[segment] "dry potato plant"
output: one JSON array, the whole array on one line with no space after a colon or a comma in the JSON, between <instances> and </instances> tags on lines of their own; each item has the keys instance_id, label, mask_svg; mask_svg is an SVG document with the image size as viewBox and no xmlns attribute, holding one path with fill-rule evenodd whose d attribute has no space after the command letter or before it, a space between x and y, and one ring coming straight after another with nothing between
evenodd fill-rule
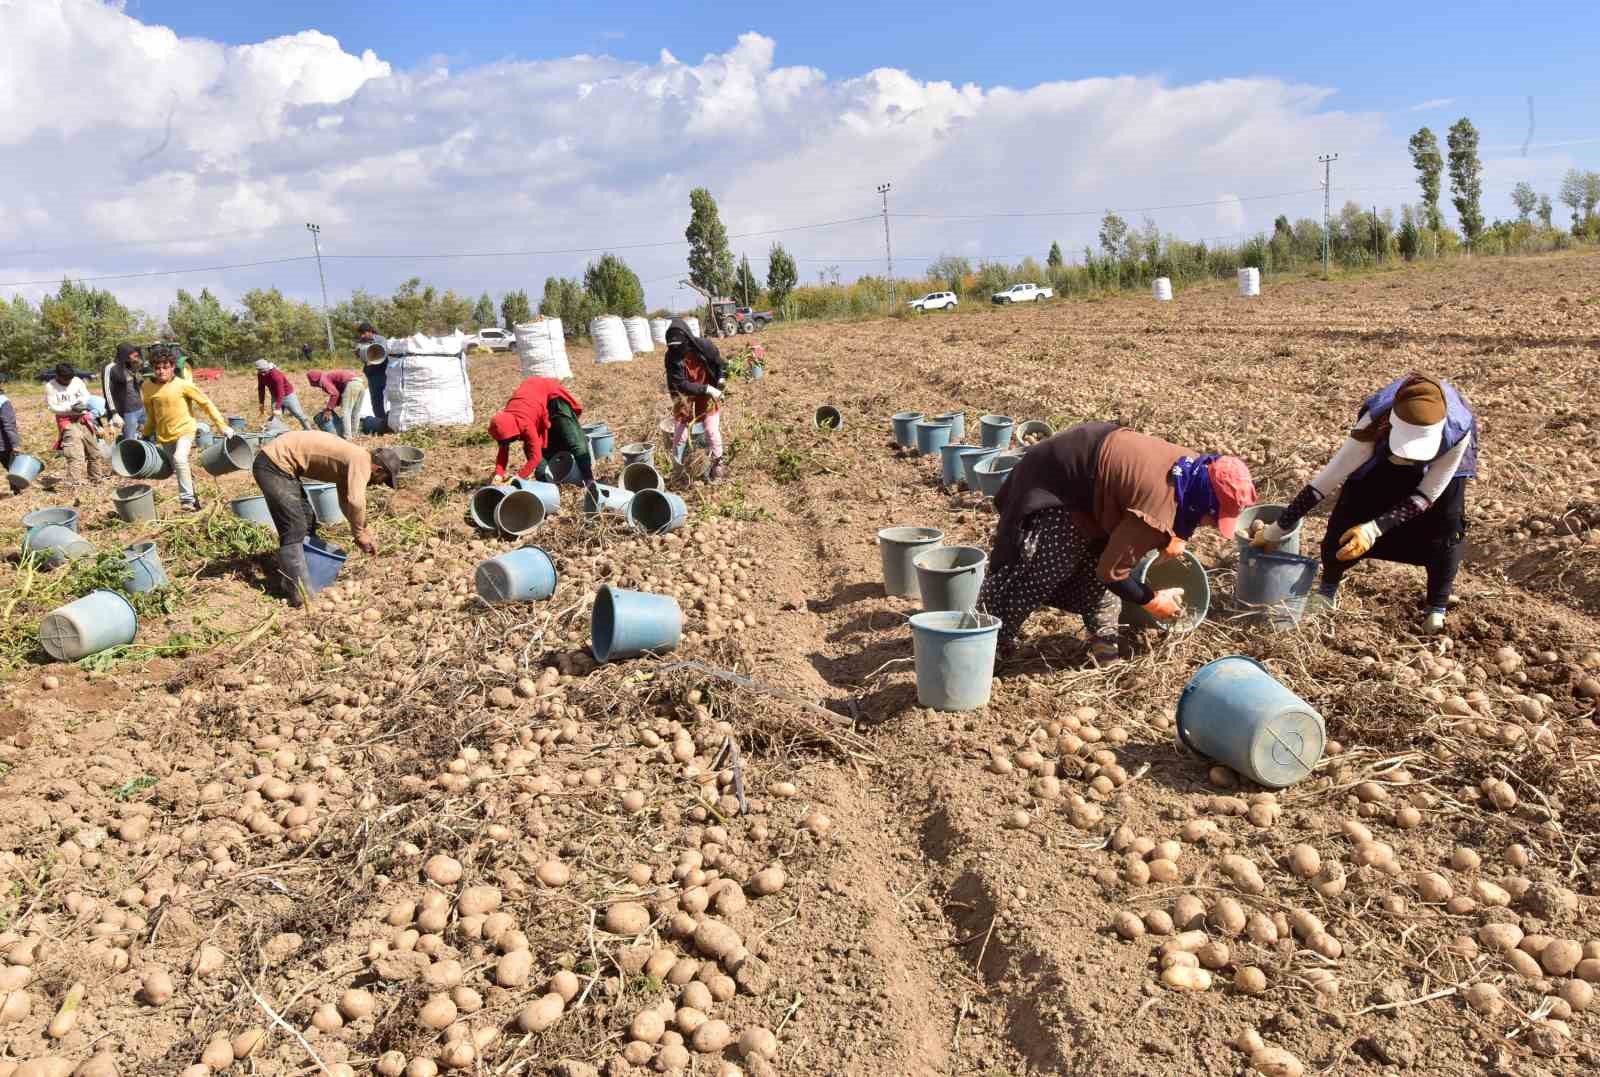
<instances>
[{"instance_id":1,"label":"dry potato plant","mask_svg":"<svg viewBox=\"0 0 1600 1077\"><path fill-rule=\"evenodd\" d=\"M155 540L175 583L145 605L135 646L75 665L49 664L32 639L39 616L100 576L17 561L21 515L72 496L42 487L0 504L5 683L0 709L0 1077L215 1074L853 1074L1578 1073L1600 1064L1594 985L1600 982L1600 451L1590 398L1598 371L1594 256L1572 255L1273 285L1257 300L1206 287L1159 305L1139 297L769 330L765 379L734 381L725 406L733 482L715 488L675 478L691 506L688 526L655 538L579 514L575 490L530 539L554 557L560 582L546 603L487 606L474 592L475 565L513 544L474 532L464 508L493 461L477 430L427 430L387 439L427 450L421 479L375 496L379 557L354 556L310 612L294 613L263 593L265 537L233 523L224 502L253 489L247 474L200 480L208 511L180 518L165 487L158 522L122 524L104 487L78 495L82 533L103 552ZM888 415L903 408L1048 420L1117 419L1205 451L1244 455L1266 499L1288 498L1340 442L1362 395L1412 368L1440 373L1463 388L1482 419L1483 473L1471 491L1472 543L1445 638L1420 635L1421 571L1372 564L1350 573L1339 611L1272 633L1232 611L1233 546L1211 534L1193 547L1212 574L1213 615L1189 636L1133 636L1129 661L1103 671L1089 664L1077 619L1041 610L981 712L948 715L917 706L906 600L883 597L875 532L886 525L937 526L949 542L988 546L995 516L981 497L940 489L937 463L893 448ZM1264 791L1175 744L1174 704L1197 667L1229 653L1255 657L1324 716L1333 743L1311 778L1284 791ZM594 591L604 584L675 595L686 615L683 646L672 655L596 666L587 649ZM600 368L578 348L574 393L624 441L655 440L667 405L659 356ZM514 358L479 355L471 366L479 416L490 415L518 381ZM231 373L215 389L224 411L247 408L252 379ZM30 443L49 435L41 400L19 399ZM837 431L813 427L822 403L845 416Z\"/></svg>"}]
</instances>

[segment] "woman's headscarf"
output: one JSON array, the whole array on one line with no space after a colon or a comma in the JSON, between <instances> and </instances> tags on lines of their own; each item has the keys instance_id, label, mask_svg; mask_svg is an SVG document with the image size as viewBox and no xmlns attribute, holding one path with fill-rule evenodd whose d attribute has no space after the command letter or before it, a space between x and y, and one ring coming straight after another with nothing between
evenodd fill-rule
<instances>
[{"instance_id":1,"label":"woman's headscarf","mask_svg":"<svg viewBox=\"0 0 1600 1077\"><path fill-rule=\"evenodd\" d=\"M1177 496L1178 507L1173 530L1181 539L1188 540L1205 517L1220 515L1220 502L1213 487L1209 465L1220 457L1215 454L1197 457L1182 457L1174 464L1170 472Z\"/></svg>"}]
</instances>

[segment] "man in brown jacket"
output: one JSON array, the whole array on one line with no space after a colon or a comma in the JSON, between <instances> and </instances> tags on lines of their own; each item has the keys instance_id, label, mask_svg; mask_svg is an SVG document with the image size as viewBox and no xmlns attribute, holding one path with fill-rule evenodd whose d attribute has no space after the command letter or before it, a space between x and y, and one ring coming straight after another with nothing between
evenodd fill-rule
<instances>
[{"instance_id":1,"label":"man in brown jacket","mask_svg":"<svg viewBox=\"0 0 1600 1077\"><path fill-rule=\"evenodd\" d=\"M369 450L322 431L300 431L279 435L257 454L251 471L264 496L279 537L277 585L293 607L301 607L310 594L303 542L317 533L317 521L301 480L328 482L336 485L338 499L357 546L367 554L376 555L376 546L366 522L366 489L371 481L395 487L401 461L397 452L390 448Z\"/></svg>"}]
</instances>

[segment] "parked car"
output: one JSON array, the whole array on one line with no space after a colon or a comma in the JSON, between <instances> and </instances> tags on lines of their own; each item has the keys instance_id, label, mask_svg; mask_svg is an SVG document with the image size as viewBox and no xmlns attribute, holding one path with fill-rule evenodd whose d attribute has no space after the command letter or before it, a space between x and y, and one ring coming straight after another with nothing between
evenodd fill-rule
<instances>
[{"instance_id":1,"label":"parked car","mask_svg":"<svg viewBox=\"0 0 1600 1077\"><path fill-rule=\"evenodd\" d=\"M737 307L734 312L740 333L751 333L770 324L773 319L773 313L769 311L765 312L759 312L747 307Z\"/></svg>"},{"instance_id":2,"label":"parked car","mask_svg":"<svg viewBox=\"0 0 1600 1077\"><path fill-rule=\"evenodd\" d=\"M917 299L912 300L909 305L914 311L923 312L929 312L937 310L953 310L957 308L959 300L955 293L946 291L930 293Z\"/></svg>"},{"instance_id":3,"label":"parked car","mask_svg":"<svg viewBox=\"0 0 1600 1077\"><path fill-rule=\"evenodd\" d=\"M1014 284L1005 290L993 294L992 299L993 304L1002 304L1024 302L1034 302L1053 297L1053 289L1046 287L1041 287L1033 283Z\"/></svg>"},{"instance_id":4,"label":"parked car","mask_svg":"<svg viewBox=\"0 0 1600 1077\"><path fill-rule=\"evenodd\" d=\"M473 337L469 339L469 348L477 348L493 352L508 351L512 349L514 342L513 334L507 330L496 328L483 328Z\"/></svg>"}]
</instances>

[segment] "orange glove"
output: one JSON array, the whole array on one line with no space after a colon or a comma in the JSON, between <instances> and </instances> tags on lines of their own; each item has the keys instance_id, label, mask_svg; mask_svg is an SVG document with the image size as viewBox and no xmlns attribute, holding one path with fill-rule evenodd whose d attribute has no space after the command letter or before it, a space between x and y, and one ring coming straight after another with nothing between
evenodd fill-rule
<instances>
[{"instance_id":1,"label":"orange glove","mask_svg":"<svg viewBox=\"0 0 1600 1077\"><path fill-rule=\"evenodd\" d=\"M1361 558L1371 550L1381 536L1377 522L1368 522L1346 530L1340 537L1342 545L1335 555L1339 561L1352 561Z\"/></svg>"},{"instance_id":2,"label":"orange glove","mask_svg":"<svg viewBox=\"0 0 1600 1077\"><path fill-rule=\"evenodd\" d=\"M1168 588L1157 592L1150 602L1146 603L1143 608L1158 620L1174 620L1183 613L1184 593L1181 588Z\"/></svg>"}]
</instances>

